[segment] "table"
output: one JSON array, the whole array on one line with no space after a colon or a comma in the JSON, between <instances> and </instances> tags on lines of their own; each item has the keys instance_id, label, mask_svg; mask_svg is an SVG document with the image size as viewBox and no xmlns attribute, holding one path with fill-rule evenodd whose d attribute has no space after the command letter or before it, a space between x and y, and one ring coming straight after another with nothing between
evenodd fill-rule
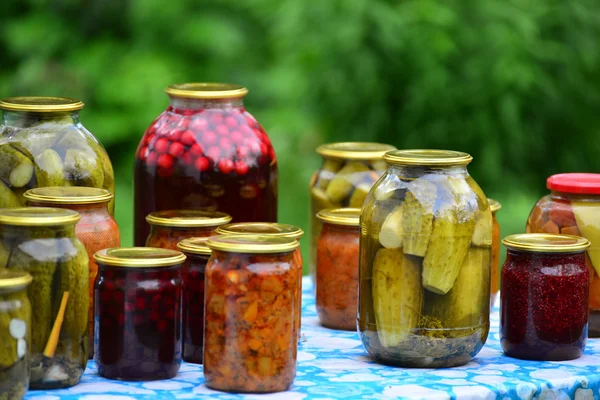
<instances>
[{"instance_id":1,"label":"table","mask_svg":"<svg viewBox=\"0 0 600 400\"><path fill-rule=\"evenodd\" d=\"M361 343L357 333L329 330L320 326L317 319L311 282L304 278L302 331L306 339L299 345L297 377L291 390L283 393L264 395L234 395L210 390L204 384L202 366L184 363L178 375L172 380L147 382L124 382L107 380L97 376L95 362L89 363L81 383L72 388L52 391L30 391L26 398L38 400L78 399L83 400L190 399L204 396L217 399L284 399L289 400L312 399L370 399L391 398L414 399L486 399L566 399L573 398L579 400L600 398L600 340L588 340L585 355L577 360L565 362L538 362L517 360L503 356L498 338L498 310L492 313L490 334L487 342L477 357L467 365L449 369L407 369L388 367L371 362Z\"/></svg>"}]
</instances>

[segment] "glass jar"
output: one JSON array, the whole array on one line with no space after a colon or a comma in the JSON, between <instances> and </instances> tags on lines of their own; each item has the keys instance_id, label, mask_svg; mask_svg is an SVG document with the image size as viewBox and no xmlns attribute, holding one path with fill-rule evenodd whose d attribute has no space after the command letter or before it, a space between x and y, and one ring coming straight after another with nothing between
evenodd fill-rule
<instances>
[{"instance_id":1,"label":"glass jar","mask_svg":"<svg viewBox=\"0 0 600 400\"><path fill-rule=\"evenodd\" d=\"M584 349L587 337L589 284L590 274L585 261L585 251L590 245L589 240L577 236L549 234L522 234L509 236L502 241L507 248L507 257L502 269L500 320L500 338L503 349L507 356L523 359L549 361L571 360L581 356Z\"/></svg>"},{"instance_id":2,"label":"glass jar","mask_svg":"<svg viewBox=\"0 0 600 400\"><path fill-rule=\"evenodd\" d=\"M492 215L492 243L491 274L490 297L490 308L492 308L496 301L497 295L499 290L500 280L500 226L497 219L497 213L502 207L498 201L488 198L488 202Z\"/></svg>"},{"instance_id":3,"label":"glass jar","mask_svg":"<svg viewBox=\"0 0 600 400\"><path fill-rule=\"evenodd\" d=\"M339 142L319 146L316 150L323 160L321 168L313 174L309 187L311 196L310 209L311 230L310 235L311 239L309 273L314 285L316 285L316 273L317 241L320 233L321 223L315 215L323 209L344 207L361 208L365 198L372 186L380 177L387 168L387 164L382 160L382 156L388 151L396 149L393 145L365 142Z\"/></svg>"},{"instance_id":4,"label":"glass jar","mask_svg":"<svg viewBox=\"0 0 600 400\"><path fill-rule=\"evenodd\" d=\"M243 86L217 83L187 83L168 86L166 92L170 99L170 104L166 111L156 118L144 134L136 154L135 177L135 244L144 246L149 230L143 218L151 212L172 209L195 209L203 206L207 198L217 203L218 210L230 214L235 222L277 222L277 163L274 150L266 133L254 117L245 110L243 100L248 91Z\"/></svg>"},{"instance_id":5,"label":"glass jar","mask_svg":"<svg viewBox=\"0 0 600 400\"><path fill-rule=\"evenodd\" d=\"M318 211L317 216L323 225L317 244L316 287L316 306L320 322L323 326L333 329L356 331L358 299L359 243L360 236L359 219L361 210L357 208L343 208L339 209L329 209Z\"/></svg>"},{"instance_id":6,"label":"glass jar","mask_svg":"<svg viewBox=\"0 0 600 400\"><path fill-rule=\"evenodd\" d=\"M30 389L49 389L71 387L79 382L87 364L89 340L88 336L89 282L88 256L84 246L75 236L75 226L80 218L78 213L71 210L55 208L16 208L0 210L0 263L12 270L23 270L32 275L33 279L27 290L32 310L31 356L30 361L31 372Z\"/></svg>"},{"instance_id":7,"label":"glass jar","mask_svg":"<svg viewBox=\"0 0 600 400\"><path fill-rule=\"evenodd\" d=\"M231 221L231 216L222 212L214 212L198 210L168 210L154 212L145 217L151 228L150 233L145 243L145 247L153 247L177 250L177 245L181 240L193 237L207 237L215 234L216 228Z\"/></svg>"},{"instance_id":8,"label":"glass jar","mask_svg":"<svg viewBox=\"0 0 600 400\"><path fill-rule=\"evenodd\" d=\"M186 258L181 252L167 249L151 248L115 248L98 251L94 256L99 267L98 277L95 283L95 357L98 367L98 374L104 378L134 381L168 379L177 375L181 364L181 304L182 290L181 267Z\"/></svg>"},{"instance_id":9,"label":"glass jar","mask_svg":"<svg viewBox=\"0 0 600 400\"><path fill-rule=\"evenodd\" d=\"M539 200L533 208L527 220L526 232L535 233L570 234L584 237L590 241L591 245L587 251L586 260L587 264L590 269L589 328L589 337L600 337L600 279L596 279L600 276L600 174L588 173L565 173L550 176L545 183L550 193Z\"/></svg>"},{"instance_id":10,"label":"glass jar","mask_svg":"<svg viewBox=\"0 0 600 400\"><path fill-rule=\"evenodd\" d=\"M78 212L81 218L75 227L75 235L83 244L88 254L89 266L89 296L90 300L88 316L89 324L89 359L93 358L94 328L93 303L94 284L98 268L93 256L98 250L120 246L120 230L115 220L108 210L108 203L115 197L108 191L104 189L74 186L72 187L49 187L29 189L24 195L27 205L33 207L46 207L67 208Z\"/></svg>"},{"instance_id":11,"label":"glass jar","mask_svg":"<svg viewBox=\"0 0 600 400\"><path fill-rule=\"evenodd\" d=\"M31 306L25 289L32 281L31 275L22 271L15 271L0 269L0 276L0 399L22 399L27 391L29 384L29 352L31 332Z\"/></svg>"},{"instance_id":12,"label":"glass jar","mask_svg":"<svg viewBox=\"0 0 600 400\"><path fill-rule=\"evenodd\" d=\"M297 285L297 260L292 252L300 245L293 238L243 235L222 235L209 238L207 244L213 251L206 269L206 288L204 358L204 376L207 387L221 391L262 393L284 391L291 386L296 373L297 335L294 314L297 308L294 295Z\"/></svg>"},{"instance_id":13,"label":"glass jar","mask_svg":"<svg viewBox=\"0 0 600 400\"><path fill-rule=\"evenodd\" d=\"M205 270L212 251L206 244L207 238L189 238L181 241L178 245L179 250L185 254L187 258L182 269L183 292L182 315L183 360L187 362L202 364L203 359L204 327L205 283Z\"/></svg>"},{"instance_id":14,"label":"glass jar","mask_svg":"<svg viewBox=\"0 0 600 400\"><path fill-rule=\"evenodd\" d=\"M489 307L492 230L492 216L485 195L468 173L467 166L473 158L466 153L444 150L402 150L386 153L384 159L389 165L388 170L371 190L362 209L359 272L359 329L363 343L370 354L376 361L404 367L451 367L467 363L477 354L485 342L489 331Z\"/></svg>"},{"instance_id":15,"label":"glass jar","mask_svg":"<svg viewBox=\"0 0 600 400\"><path fill-rule=\"evenodd\" d=\"M109 157L102 145L79 121L79 111L85 106L81 101L57 97L13 97L0 100L0 107L3 111L3 118L0 130L0 208L13 207L20 207L24 205L23 193L27 190L36 187L59 186L70 186L74 185L103 188L115 193L114 173ZM109 203L109 213L114 214L114 200Z\"/></svg>"}]
</instances>

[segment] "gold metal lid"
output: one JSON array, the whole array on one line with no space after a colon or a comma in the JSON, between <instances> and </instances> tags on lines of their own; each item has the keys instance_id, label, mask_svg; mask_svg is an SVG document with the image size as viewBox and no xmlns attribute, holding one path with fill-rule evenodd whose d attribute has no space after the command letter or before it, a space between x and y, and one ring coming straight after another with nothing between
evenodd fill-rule
<instances>
[{"instance_id":1,"label":"gold metal lid","mask_svg":"<svg viewBox=\"0 0 600 400\"><path fill-rule=\"evenodd\" d=\"M196 237L192 238L188 238L181 241L177 244L179 250L185 253L205 255L211 255L212 251L207 245L208 238L203 238Z\"/></svg>"},{"instance_id":2,"label":"gold metal lid","mask_svg":"<svg viewBox=\"0 0 600 400\"><path fill-rule=\"evenodd\" d=\"M105 265L123 267L164 267L171 266L183 263L187 257L179 251L167 249L148 247L132 247L130 248L111 248L98 251L94 254L94 258L97 263Z\"/></svg>"},{"instance_id":3,"label":"gold metal lid","mask_svg":"<svg viewBox=\"0 0 600 400\"><path fill-rule=\"evenodd\" d=\"M502 208L502 205L496 200L489 198L487 200L491 211L492 213L496 213L498 211Z\"/></svg>"},{"instance_id":4,"label":"gold metal lid","mask_svg":"<svg viewBox=\"0 0 600 400\"><path fill-rule=\"evenodd\" d=\"M296 226L287 224L260 222L251 222L249 223L232 223L220 226L216 230L216 234L245 234L262 235L292 238L298 240L303 236L304 232L302 229Z\"/></svg>"},{"instance_id":5,"label":"gold metal lid","mask_svg":"<svg viewBox=\"0 0 600 400\"><path fill-rule=\"evenodd\" d=\"M229 234L209 237L206 244L213 250L238 253L245 253L268 254L291 252L299 247L299 242L293 238L276 236L260 235Z\"/></svg>"},{"instance_id":6,"label":"gold metal lid","mask_svg":"<svg viewBox=\"0 0 600 400\"><path fill-rule=\"evenodd\" d=\"M36 202L58 204L71 204L75 205L108 203L114 197L112 193L105 189L79 186L57 186L55 187L44 187L31 189L26 191L23 196L27 201Z\"/></svg>"},{"instance_id":7,"label":"gold metal lid","mask_svg":"<svg viewBox=\"0 0 600 400\"><path fill-rule=\"evenodd\" d=\"M57 226L75 224L80 220L80 216L78 212L67 209L43 207L24 207L22 208L0 209L0 225L27 226Z\"/></svg>"},{"instance_id":8,"label":"gold metal lid","mask_svg":"<svg viewBox=\"0 0 600 400\"><path fill-rule=\"evenodd\" d=\"M174 84L167 87L165 91L169 96L185 98L209 99L244 98L248 92L247 88L237 84L217 83L184 83L182 84Z\"/></svg>"},{"instance_id":9,"label":"gold metal lid","mask_svg":"<svg viewBox=\"0 0 600 400\"><path fill-rule=\"evenodd\" d=\"M151 213L146 216L146 221L151 225L171 227L209 227L218 226L229 223L232 218L230 215L223 212L216 212L197 210L166 210Z\"/></svg>"},{"instance_id":10,"label":"gold metal lid","mask_svg":"<svg viewBox=\"0 0 600 400\"><path fill-rule=\"evenodd\" d=\"M67 112L79 110L84 107L84 102L69 98L55 97L21 96L23 97L11 97L0 100L0 109L11 111L38 112Z\"/></svg>"},{"instance_id":11,"label":"gold metal lid","mask_svg":"<svg viewBox=\"0 0 600 400\"><path fill-rule=\"evenodd\" d=\"M0 269L0 289L9 289L24 288L32 282L32 276L28 273L24 271L15 270L9 269Z\"/></svg>"},{"instance_id":12,"label":"gold metal lid","mask_svg":"<svg viewBox=\"0 0 600 400\"><path fill-rule=\"evenodd\" d=\"M331 208L322 210L317 213L317 218L324 222L337 225L352 226L359 226L359 222L361 211L361 209L357 208Z\"/></svg>"},{"instance_id":13,"label":"gold metal lid","mask_svg":"<svg viewBox=\"0 0 600 400\"><path fill-rule=\"evenodd\" d=\"M316 148L317 153L324 157L358 160L372 160L381 159L385 153L396 149L395 146L387 144L372 142L336 142L322 145Z\"/></svg>"},{"instance_id":14,"label":"gold metal lid","mask_svg":"<svg viewBox=\"0 0 600 400\"><path fill-rule=\"evenodd\" d=\"M502 242L508 249L531 252L546 253L570 253L583 252L590 246L590 242L586 239L582 237L571 235L537 233L527 233L511 235L503 239Z\"/></svg>"},{"instance_id":15,"label":"gold metal lid","mask_svg":"<svg viewBox=\"0 0 600 400\"><path fill-rule=\"evenodd\" d=\"M414 150L397 150L388 152L382 157L388 164L403 165L428 166L442 166L465 165L469 164L472 160L472 156L463 152L448 150L422 149L418 149Z\"/></svg>"}]
</instances>

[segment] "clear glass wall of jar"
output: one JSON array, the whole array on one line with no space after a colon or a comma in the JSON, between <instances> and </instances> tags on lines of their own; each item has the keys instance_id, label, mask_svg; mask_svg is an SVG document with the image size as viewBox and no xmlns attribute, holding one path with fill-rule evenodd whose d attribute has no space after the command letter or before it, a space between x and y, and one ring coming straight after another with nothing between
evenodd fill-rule
<instances>
[{"instance_id":1,"label":"clear glass wall of jar","mask_svg":"<svg viewBox=\"0 0 600 400\"><path fill-rule=\"evenodd\" d=\"M497 213L502 207L498 201L488 198L488 202L492 215L492 249L491 274L490 297L490 309L495 304L499 289L500 281L500 226L497 217Z\"/></svg>"}]
</instances>

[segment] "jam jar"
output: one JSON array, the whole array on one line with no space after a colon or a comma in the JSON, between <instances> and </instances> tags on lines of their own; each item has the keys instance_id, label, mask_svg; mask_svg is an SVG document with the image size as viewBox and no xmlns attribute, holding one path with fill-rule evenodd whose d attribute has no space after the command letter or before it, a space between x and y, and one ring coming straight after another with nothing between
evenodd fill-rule
<instances>
[{"instance_id":1,"label":"jam jar","mask_svg":"<svg viewBox=\"0 0 600 400\"><path fill-rule=\"evenodd\" d=\"M592 243L586 254L586 263L590 269L589 310L589 337L600 337L600 195L600 174L590 173L564 173L550 176L545 183L550 193L539 200L533 208L527 221L527 232L535 233L570 234L584 237Z\"/></svg>"},{"instance_id":2,"label":"jam jar","mask_svg":"<svg viewBox=\"0 0 600 400\"><path fill-rule=\"evenodd\" d=\"M213 251L206 269L206 290L204 356L204 374L207 387L222 391L263 393L285 391L292 385L296 371L297 345L297 334L294 316L297 309L294 293L297 287L297 258L293 255L299 244L295 239L260 235L222 235L209 238L207 244Z\"/></svg>"},{"instance_id":3,"label":"jam jar","mask_svg":"<svg viewBox=\"0 0 600 400\"><path fill-rule=\"evenodd\" d=\"M404 367L451 367L467 363L477 354L485 342L489 331L490 278L492 235L492 216L486 197L466 169L473 157L465 153L446 150L400 150L386 153L384 159L389 165L388 170L373 187L364 203L360 220L359 299L358 322L361 339L368 352L376 361Z\"/></svg>"},{"instance_id":4,"label":"jam jar","mask_svg":"<svg viewBox=\"0 0 600 400\"><path fill-rule=\"evenodd\" d=\"M502 269L500 319L500 338L503 349L507 356L523 359L549 361L571 360L581 356L587 339L588 311L588 298L590 273L585 261L585 250L589 248L590 242L586 239L578 236L554 234L531 234L508 235L502 242L507 247L507 257Z\"/></svg>"},{"instance_id":5,"label":"jam jar","mask_svg":"<svg viewBox=\"0 0 600 400\"><path fill-rule=\"evenodd\" d=\"M89 296L90 300L89 309L89 338L90 342L89 353L89 358L93 358L93 330L93 303L94 283L97 273L97 265L93 257L96 252L102 249L120 246L120 230L115 220L108 210L108 205L114 196L106 189L72 186L74 187L48 187L29 189L24 195L27 205L33 207L46 207L67 208L78 212L81 218L75 227L75 233L77 237L83 244L87 252L89 261Z\"/></svg>"},{"instance_id":6,"label":"jam jar","mask_svg":"<svg viewBox=\"0 0 600 400\"><path fill-rule=\"evenodd\" d=\"M186 258L181 252L167 249L134 247L106 249L99 251L94 256L99 267L95 288L95 360L98 366L98 374L104 378L135 381L168 379L177 375L181 364L181 306L182 290L181 267Z\"/></svg>"},{"instance_id":7,"label":"jam jar","mask_svg":"<svg viewBox=\"0 0 600 400\"><path fill-rule=\"evenodd\" d=\"M170 99L170 106L153 121L141 140L136 154L135 173L135 243L139 246L144 245L149 231L143 218L151 212L172 209L194 209L204 206L207 200L216 202L217 210L230 214L235 222L277 222L277 163L274 150L265 131L252 115L245 110L243 100L248 90L240 85L216 83L186 83L171 85L165 90Z\"/></svg>"},{"instance_id":8,"label":"jam jar","mask_svg":"<svg viewBox=\"0 0 600 400\"><path fill-rule=\"evenodd\" d=\"M107 189L114 194L115 188L113 168L105 150L95 137L80 123L78 114L84 105L81 101L57 97L14 97L0 100L0 107L3 111L3 119L0 128L0 208L24 206L23 192L35 187L58 186L84 186ZM114 213L114 200L109 203L110 214Z\"/></svg>"},{"instance_id":9,"label":"jam jar","mask_svg":"<svg viewBox=\"0 0 600 400\"><path fill-rule=\"evenodd\" d=\"M334 329L356 331L358 298L359 244L360 233L359 226L360 208L341 208L339 209L325 209L317 213L317 218L322 221L323 226L317 243L316 288L316 306L320 322L323 326Z\"/></svg>"},{"instance_id":10,"label":"jam jar","mask_svg":"<svg viewBox=\"0 0 600 400\"><path fill-rule=\"evenodd\" d=\"M30 389L50 389L74 386L78 383L87 365L89 340L88 336L89 282L88 256L84 246L75 236L75 225L80 219L79 213L71 210L57 208L31 207L29 208L0 209L0 268L5 266L10 270L22 270L32 275L33 281L27 288L28 297L31 303L31 328Z\"/></svg>"},{"instance_id":11,"label":"jam jar","mask_svg":"<svg viewBox=\"0 0 600 400\"><path fill-rule=\"evenodd\" d=\"M184 239L194 237L205 237L212 236L215 232L216 228L231 221L231 216L222 212L195 210L168 210L154 212L145 217L151 228L150 233L145 244L146 247L156 247L177 250L177 244Z\"/></svg>"},{"instance_id":12,"label":"jam jar","mask_svg":"<svg viewBox=\"0 0 600 400\"><path fill-rule=\"evenodd\" d=\"M497 213L502 207L498 201L488 198L488 202L492 215L492 247L491 270L490 299L490 309L494 306L498 294L500 281L500 226L497 219Z\"/></svg>"},{"instance_id":13,"label":"jam jar","mask_svg":"<svg viewBox=\"0 0 600 400\"><path fill-rule=\"evenodd\" d=\"M31 306L26 293L26 287L32 282L32 276L25 272L0 269L0 276L0 399L22 399L27 391L29 384L29 353L31 329Z\"/></svg>"},{"instance_id":14,"label":"jam jar","mask_svg":"<svg viewBox=\"0 0 600 400\"><path fill-rule=\"evenodd\" d=\"M212 251L206 244L207 238L189 238L181 241L178 245L179 250L184 253L187 257L181 272L183 285L182 322L183 354L183 360L187 362L202 364L203 356L205 285L205 270Z\"/></svg>"}]
</instances>

